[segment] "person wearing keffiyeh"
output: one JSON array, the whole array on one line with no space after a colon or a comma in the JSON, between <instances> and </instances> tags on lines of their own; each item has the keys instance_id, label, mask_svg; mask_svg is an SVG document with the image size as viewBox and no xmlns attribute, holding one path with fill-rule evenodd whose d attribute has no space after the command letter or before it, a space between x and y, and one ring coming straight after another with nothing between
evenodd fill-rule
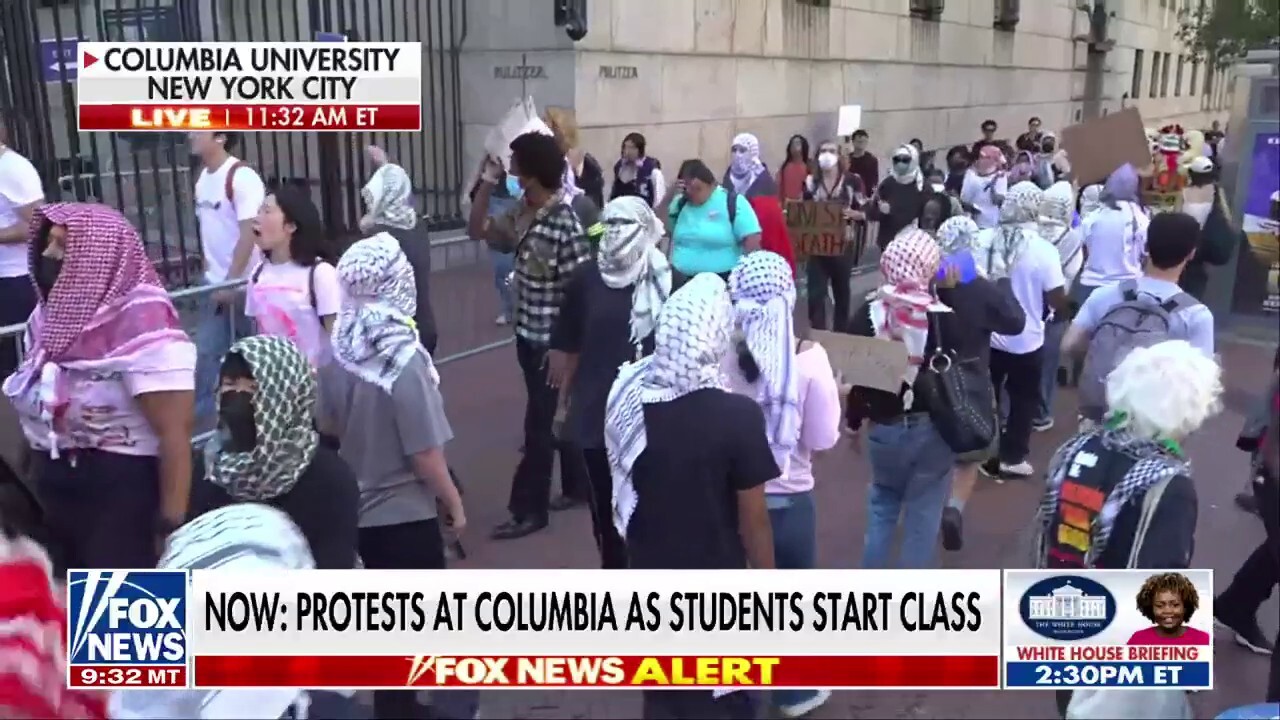
<instances>
[{"instance_id":1,"label":"person wearing keffiyeh","mask_svg":"<svg viewBox=\"0 0 1280 720\"><path fill-rule=\"evenodd\" d=\"M720 363L729 350L735 315L724 281L712 273L699 274L672 295L657 318L654 354L622 367L610 391L605 419L605 440L613 481L614 523L626 542L630 569L773 569L773 542L763 485L781 473L771 453L763 412L755 400L728 392ZM644 717L696 717L755 718L752 696L746 692L723 693L678 691L644 691Z\"/></svg>"},{"instance_id":2,"label":"person wearing keffiyeh","mask_svg":"<svg viewBox=\"0 0 1280 720\"><path fill-rule=\"evenodd\" d=\"M396 240L384 233L354 243L339 262L338 273L346 298L333 333L336 362L320 369L317 421L320 431L339 440L340 454L354 472L360 489L358 547L364 566L371 569L442 569L446 566L441 519L457 532L464 529L466 521L461 497L449 473L444 448L453 436L440 391L440 379L429 355L419 342L412 320L415 292L413 274ZM377 717L420 717L414 692L381 691L374 694Z\"/></svg>"},{"instance_id":3,"label":"person wearing keffiyeh","mask_svg":"<svg viewBox=\"0 0 1280 720\"><path fill-rule=\"evenodd\" d=\"M266 505L249 502L220 508L188 522L171 535L159 567L163 569L204 570L226 570L231 572L265 574L314 569L316 565L304 534L284 512ZM283 687L258 689L118 691L111 696L110 715L113 720L166 720L170 718L259 718L263 720L320 718L346 720L361 717L361 709L353 691Z\"/></svg>"},{"instance_id":4,"label":"person wearing keffiyeh","mask_svg":"<svg viewBox=\"0 0 1280 720\"><path fill-rule=\"evenodd\" d=\"M118 211L99 204L54 203L35 210L29 245L31 276L40 301L26 328L27 354L17 371L4 381L3 390L13 404L35 461L36 487L51 534L50 546L60 567L102 568L154 566L158 536L164 536L185 518L190 491L192 415L196 353L136 231Z\"/></svg>"},{"instance_id":5,"label":"person wearing keffiyeh","mask_svg":"<svg viewBox=\"0 0 1280 720\"><path fill-rule=\"evenodd\" d=\"M816 512L812 493L814 482L810 454L833 447L840 437L841 404L835 376L824 348L812 342L797 343L792 321L797 294L787 262L772 252L757 252L743 258L730 276L729 288L742 338L735 353L727 355L723 368L733 390L754 400L764 413L768 438L781 474L765 486L773 536L775 564L780 569L810 569L816 566ZM804 689L773 692L772 699L786 717L800 717L826 702L830 692Z\"/></svg>"},{"instance_id":6,"label":"person wearing keffiyeh","mask_svg":"<svg viewBox=\"0 0 1280 720\"><path fill-rule=\"evenodd\" d=\"M579 268L571 281L554 328L550 348L552 368L565 367L565 376L558 380L563 390L561 403L568 405L559 441L581 451L589 481L593 528L604 569L626 567L625 546L612 521L612 481L604 439L604 422L608 393L621 365L640 359L651 352L658 315L671 293L672 272L664 254L656 246L662 235L662 224L642 197L622 196L605 206L601 223L606 228L595 258Z\"/></svg>"},{"instance_id":7,"label":"person wearing keffiyeh","mask_svg":"<svg viewBox=\"0 0 1280 720\"><path fill-rule=\"evenodd\" d=\"M105 720L108 716L107 697L104 693L67 688L67 614L62 602L66 592L54 579L52 564L44 549L30 538L13 534L6 527L0 535L0 717L27 720Z\"/></svg>"},{"instance_id":8,"label":"person wearing keffiyeh","mask_svg":"<svg viewBox=\"0 0 1280 720\"><path fill-rule=\"evenodd\" d=\"M920 169L919 153L915 146L909 143L899 147L892 156L890 174L879 185L869 206L871 220L879 220L877 243L882 250L905 228L911 225L918 218L931 190L926 192L923 174Z\"/></svg>"},{"instance_id":9,"label":"person wearing keffiyeh","mask_svg":"<svg viewBox=\"0 0 1280 720\"><path fill-rule=\"evenodd\" d=\"M1018 260L1029 236L1039 234L1038 218L1044 192L1031 182L1020 182L1012 187L1000 208L1000 224L996 227L983 230L974 240L973 250L977 264L983 274L993 281L1007 277Z\"/></svg>"},{"instance_id":10,"label":"person wearing keffiyeh","mask_svg":"<svg viewBox=\"0 0 1280 720\"><path fill-rule=\"evenodd\" d=\"M305 534L319 569L349 569L355 567L359 490L354 474L334 449L323 446L313 425L317 383L304 355L285 338L259 335L237 341L222 362L218 400L219 432L207 445L192 493L191 513L193 517L229 504L249 502L266 503L287 513Z\"/></svg>"}]
</instances>

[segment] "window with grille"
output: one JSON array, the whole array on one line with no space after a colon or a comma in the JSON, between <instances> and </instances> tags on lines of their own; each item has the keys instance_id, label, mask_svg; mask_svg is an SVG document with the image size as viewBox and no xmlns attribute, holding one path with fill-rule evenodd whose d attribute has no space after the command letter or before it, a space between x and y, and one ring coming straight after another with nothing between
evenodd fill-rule
<instances>
[{"instance_id":1,"label":"window with grille","mask_svg":"<svg viewBox=\"0 0 1280 720\"><path fill-rule=\"evenodd\" d=\"M910 5L910 13L913 17L925 20L935 21L941 18L945 4L943 0L911 0Z\"/></svg>"},{"instance_id":2,"label":"window with grille","mask_svg":"<svg viewBox=\"0 0 1280 720\"><path fill-rule=\"evenodd\" d=\"M1140 97L1141 91L1141 85L1144 67L1144 51L1140 49L1135 49L1134 54L1134 59L1131 83L1130 97L1136 99Z\"/></svg>"}]
</instances>

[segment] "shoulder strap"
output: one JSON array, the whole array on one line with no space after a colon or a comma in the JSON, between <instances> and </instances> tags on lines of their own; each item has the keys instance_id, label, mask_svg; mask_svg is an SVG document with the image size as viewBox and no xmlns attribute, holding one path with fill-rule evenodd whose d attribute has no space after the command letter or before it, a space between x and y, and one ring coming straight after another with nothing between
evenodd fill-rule
<instances>
[{"instance_id":1,"label":"shoulder strap","mask_svg":"<svg viewBox=\"0 0 1280 720\"><path fill-rule=\"evenodd\" d=\"M1146 535L1159 504L1161 498L1167 487L1173 478L1171 477L1149 488L1142 502L1141 512L1135 532L1129 556L1125 567L1134 568L1139 560Z\"/></svg>"},{"instance_id":2,"label":"shoulder strap","mask_svg":"<svg viewBox=\"0 0 1280 720\"><path fill-rule=\"evenodd\" d=\"M315 276L318 265L323 261L318 260L310 266L308 277L308 288L310 303L313 310L318 312L318 304L315 286Z\"/></svg>"},{"instance_id":3,"label":"shoulder strap","mask_svg":"<svg viewBox=\"0 0 1280 720\"><path fill-rule=\"evenodd\" d=\"M1192 307L1199 303L1194 297L1184 292L1179 292L1162 303L1161 307L1166 313L1171 313Z\"/></svg>"},{"instance_id":4,"label":"shoulder strap","mask_svg":"<svg viewBox=\"0 0 1280 720\"><path fill-rule=\"evenodd\" d=\"M231 203L231 206L234 210L234 189L233 182L236 171L246 164L241 161L236 161L227 171L224 183L224 189L227 200Z\"/></svg>"},{"instance_id":5,"label":"shoulder strap","mask_svg":"<svg viewBox=\"0 0 1280 720\"><path fill-rule=\"evenodd\" d=\"M266 260L263 260L255 269L251 277L251 281L256 284L258 281L264 269L266 264Z\"/></svg>"},{"instance_id":6,"label":"shoulder strap","mask_svg":"<svg viewBox=\"0 0 1280 720\"><path fill-rule=\"evenodd\" d=\"M731 225L735 224L736 221L738 194L735 188L729 188L727 191L727 207L728 219Z\"/></svg>"}]
</instances>

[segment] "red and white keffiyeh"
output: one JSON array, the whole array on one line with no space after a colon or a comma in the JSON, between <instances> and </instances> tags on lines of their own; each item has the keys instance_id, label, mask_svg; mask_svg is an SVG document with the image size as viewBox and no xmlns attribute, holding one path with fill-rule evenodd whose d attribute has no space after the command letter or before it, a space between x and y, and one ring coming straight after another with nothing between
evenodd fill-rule
<instances>
[{"instance_id":1,"label":"red and white keffiyeh","mask_svg":"<svg viewBox=\"0 0 1280 720\"><path fill-rule=\"evenodd\" d=\"M47 297L42 296L29 320L26 333L27 354L18 370L4 381L3 392L13 399L38 384L52 436L58 416L69 402L60 370L71 369L102 373L170 371L195 367L195 348L182 328L176 310L155 271L136 230L117 210L100 204L78 203L54 203L35 210L29 240L32 277L36 275L37 249L33 246L48 224L65 226L63 266ZM179 344L179 352L156 353L157 346ZM51 436L50 443L56 457L57 439Z\"/></svg>"},{"instance_id":2,"label":"red and white keffiyeh","mask_svg":"<svg viewBox=\"0 0 1280 720\"><path fill-rule=\"evenodd\" d=\"M59 720L91 720L107 718L106 694L66 688L66 614L60 600L62 593L53 584L49 558L41 547L27 538L10 538L0 533L0 717L49 718Z\"/></svg>"},{"instance_id":3,"label":"red and white keffiyeh","mask_svg":"<svg viewBox=\"0 0 1280 720\"><path fill-rule=\"evenodd\" d=\"M880 268L885 284L880 287L870 307L872 325L877 338L901 342L906 346L910 363L902 381L909 387L913 385L923 360L928 334L928 312L951 312L950 308L937 300L931 289L931 281L941 265L941 251L936 241L927 233L917 228L909 227L901 232L888 244L880 259Z\"/></svg>"}]
</instances>

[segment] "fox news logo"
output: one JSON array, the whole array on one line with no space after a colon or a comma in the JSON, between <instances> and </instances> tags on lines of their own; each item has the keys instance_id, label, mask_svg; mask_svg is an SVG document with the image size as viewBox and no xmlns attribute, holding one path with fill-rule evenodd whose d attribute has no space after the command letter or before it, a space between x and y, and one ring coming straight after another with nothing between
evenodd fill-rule
<instances>
[{"instance_id":1,"label":"fox news logo","mask_svg":"<svg viewBox=\"0 0 1280 720\"><path fill-rule=\"evenodd\" d=\"M157 666L185 666L187 659L186 645L187 577L185 571L165 571L73 570L69 572L68 595L68 627L72 629L68 652L70 665Z\"/></svg>"}]
</instances>

